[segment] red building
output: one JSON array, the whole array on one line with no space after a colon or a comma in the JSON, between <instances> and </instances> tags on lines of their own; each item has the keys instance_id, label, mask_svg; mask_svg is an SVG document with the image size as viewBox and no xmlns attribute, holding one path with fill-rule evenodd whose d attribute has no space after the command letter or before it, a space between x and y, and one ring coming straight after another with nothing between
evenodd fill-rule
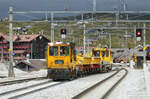
<instances>
[{"instance_id":1,"label":"red building","mask_svg":"<svg viewBox=\"0 0 150 99\"><path fill-rule=\"evenodd\" d=\"M30 59L41 59L45 58L45 55L46 47L49 41L47 38L42 35L38 34L33 34L31 35L14 35L13 38L13 48L14 56L14 60L19 60L26 59L27 54L28 55ZM9 36L5 35L0 33L0 59L8 60L9 58L9 51L8 53L9 45Z\"/></svg>"}]
</instances>

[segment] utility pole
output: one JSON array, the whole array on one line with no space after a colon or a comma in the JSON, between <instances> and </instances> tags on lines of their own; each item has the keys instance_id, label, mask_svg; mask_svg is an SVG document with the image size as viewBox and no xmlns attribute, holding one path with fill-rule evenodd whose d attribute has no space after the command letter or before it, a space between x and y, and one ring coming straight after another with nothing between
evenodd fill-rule
<instances>
[{"instance_id":1,"label":"utility pole","mask_svg":"<svg viewBox=\"0 0 150 99\"><path fill-rule=\"evenodd\" d=\"M51 42L54 42L54 26L53 22L54 18L54 13L51 13Z\"/></svg>"},{"instance_id":2,"label":"utility pole","mask_svg":"<svg viewBox=\"0 0 150 99\"><path fill-rule=\"evenodd\" d=\"M93 11L96 11L96 0L93 0Z\"/></svg>"},{"instance_id":3,"label":"utility pole","mask_svg":"<svg viewBox=\"0 0 150 99\"><path fill-rule=\"evenodd\" d=\"M8 70L9 68L8 73L8 77L14 77L15 76L13 68L13 23L12 25L13 18L13 9L11 6L9 9L9 66Z\"/></svg>"},{"instance_id":4,"label":"utility pole","mask_svg":"<svg viewBox=\"0 0 150 99\"><path fill-rule=\"evenodd\" d=\"M127 51L126 56L126 63L127 65L128 57L128 38L127 40L128 34L128 32L129 31L125 30L126 38L126 53Z\"/></svg>"},{"instance_id":5,"label":"utility pole","mask_svg":"<svg viewBox=\"0 0 150 99\"><path fill-rule=\"evenodd\" d=\"M109 33L109 43L110 41L109 47L111 50L111 33Z\"/></svg>"},{"instance_id":6,"label":"utility pole","mask_svg":"<svg viewBox=\"0 0 150 99\"><path fill-rule=\"evenodd\" d=\"M69 8L67 4L68 2L68 0L64 0L64 10L67 11L68 11Z\"/></svg>"},{"instance_id":7,"label":"utility pole","mask_svg":"<svg viewBox=\"0 0 150 99\"><path fill-rule=\"evenodd\" d=\"M93 7L92 20L92 24L94 20L94 14L96 13L94 13L96 10L96 0L93 0Z\"/></svg>"},{"instance_id":8,"label":"utility pole","mask_svg":"<svg viewBox=\"0 0 150 99\"><path fill-rule=\"evenodd\" d=\"M2 47L1 50L1 62L3 62L3 57L4 59L3 55L4 57L4 52Z\"/></svg>"},{"instance_id":9,"label":"utility pole","mask_svg":"<svg viewBox=\"0 0 150 99\"><path fill-rule=\"evenodd\" d=\"M128 43L127 40L128 42L127 38L128 32L129 31L125 30L126 38L126 48L128 48Z\"/></svg>"},{"instance_id":10,"label":"utility pole","mask_svg":"<svg viewBox=\"0 0 150 99\"><path fill-rule=\"evenodd\" d=\"M143 44L144 48L146 44L146 39L145 35L146 37L146 32L145 27L146 29L145 22L143 25L144 31L143 29L144 34L143 39L144 40ZM144 58L144 63L146 66L146 54L144 50L144 55L143 60Z\"/></svg>"},{"instance_id":11,"label":"utility pole","mask_svg":"<svg viewBox=\"0 0 150 99\"><path fill-rule=\"evenodd\" d=\"M82 20L81 18L82 22L83 22L84 18L83 12L81 15Z\"/></svg>"},{"instance_id":12,"label":"utility pole","mask_svg":"<svg viewBox=\"0 0 150 99\"><path fill-rule=\"evenodd\" d=\"M119 12L117 8L114 9L115 11L116 23L117 27L118 26L119 14Z\"/></svg>"},{"instance_id":13,"label":"utility pole","mask_svg":"<svg viewBox=\"0 0 150 99\"><path fill-rule=\"evenodd\" d=\"M48 13L45 13L45 21L48 21Z\"/></svg>"},{"instance_id":14,"label":"utility pole","mask_svg":"<svg viewBox=\"0 0 150 99\"><path fill-rule=\"evenodd\" d=\"M134 47L136 47L136 38L137 40L136 35L136 26L134 26Z\"/></svg>"},{"instance_id":15,"label":"utility pole","mask_svg":"<svg viewBox=\"0 0 150 99\"><path fill-rule=\"evenodd\" d=\"M33 50L32 41L31 44L31 59L33 59Z\"/></svg>"},{"instance_id":16,"label":"utility pole","mask_svg":"<svg viewBox=\"0 0 150 99\"><path fill-rule=\"evenodd\" d=\"M84 55L85 53L85 49L86 43L85 32L85 28L86 28L85 24L83 24L84 32L84 41L83 39L84 43L83 41L84 45L83 43L84 47Z\"/></svg>"},{"instance_id":17,"label":"utility pole","mask_svg":"<svg viewBox=\"0 0 150 99\"><path fill-rule=\"evenodd\" d=\"M150 76L149 68L146 63L146 51L144 51L144 57L143 55L144 60L143 64L144 70L145 82L146 82L147 94L150 94L150 85L149 74ZM144 48L146 44L146 24L144 22L143 26L144 30L142 31L144 32L143 37L144 42L143 43Z\"/></svg>"}]
</instances>

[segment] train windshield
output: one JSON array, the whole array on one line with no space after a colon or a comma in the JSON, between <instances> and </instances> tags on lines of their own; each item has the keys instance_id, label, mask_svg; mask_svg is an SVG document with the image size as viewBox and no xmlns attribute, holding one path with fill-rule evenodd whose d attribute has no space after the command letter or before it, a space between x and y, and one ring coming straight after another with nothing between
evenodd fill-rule
<instances>
[{"instance_id":1,"label":"train windshield","mask_svg":"<svg viewBox=\"0 0 150 99\"><path fill-rule=\"evenodd\" d=\"M93 56L98 57L100 56L100 51L93 51Z\"/></svg>"},{"instance_id":2,"label":"train windshield","mask_svg":"<svg viewBox=\"0 0 150 99\"><path fill-rule=\"evenodd\" d=\"M105 57L105 51L102 51L102 57Z\"/></svg>"},{"instance_id":3,"label":"train windshield","mask_svg":"<svg viewBox=\"0 0 150 99\"><path fill-rule=\"evenodd\" d=\"M49 47L49 55L52 56L58 56L58 46L53 46Z\"/></svg>"},{"instance_id":4,"label":"train windshield","mask_svg":"<svg viewBox=\"0 0 150 99\"><path fill-rule=\"evenodd\" d=\"M69 46L60 46L60 56L69 56Z\"/></svg>"},{"instance_id":5,"label":"train windshield","mask_svg":"<svg viewBox=\"0 0 150 99\"><path fill-rule=\"evenodd\" d=\"M106 57L109 57L109 51L106 51Z\"/></svg>"}]
</instances>

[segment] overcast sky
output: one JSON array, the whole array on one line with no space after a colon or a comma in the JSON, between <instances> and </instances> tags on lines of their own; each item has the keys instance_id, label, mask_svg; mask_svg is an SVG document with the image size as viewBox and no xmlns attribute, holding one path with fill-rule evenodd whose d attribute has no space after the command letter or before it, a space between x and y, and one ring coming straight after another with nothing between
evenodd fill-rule
<instances>
[{"instance_id":1,"label":"overcast sky","mask_svg":"<svg viewBox=\"0 0 150 99\"><path fill-rule=\"evenodd\" d=\"M65 5L64 1L67 1L67 5L66 5L69 10L92 10L92 1L94 0L0 0L0 18L9 16L8 15L8 10L9 6L13 6L14 8L14 10L21 11L27 10L25 11L32 10L64 10L64 5ZM128 10L150 10L150 0L127 0L128 8ZM113 10L113 8L118 8L120 3L119 0L97 0L97 10Z\"/></svg>"}]
</instances>

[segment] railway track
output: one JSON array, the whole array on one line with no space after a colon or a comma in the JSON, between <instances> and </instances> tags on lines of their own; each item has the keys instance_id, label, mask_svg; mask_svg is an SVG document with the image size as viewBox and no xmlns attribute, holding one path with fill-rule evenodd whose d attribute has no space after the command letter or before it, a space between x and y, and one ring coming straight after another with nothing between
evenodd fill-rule
<instances>
[{"instance_id":1,"label":"railway track","mask_svg":"<svg viewBox=\"0 0 150 99\"><path fill-rule=\"evenodd\" d=\"M97 98L98 99L106 99L107 97L120 82L125 78L128 73L127 69L123 68L120 69L115 72L115 73L101 81L100 81L92 86L86 89L77 95L71 98L74 99L93 99L91 98L95 99Z\"/></svg>"},{"instance_id":2,"label":"railway track","mask_svg":"<svg viewBox=\"0 0 150 99\"><path fill-rule=\"evenodd\" d=\"M6 76L0 76L0 78L6 78Z\"/></svg>"},{"instance_id":3,"label":"railway track","mask_svg":"<svg viewBox=\"0 0 150 99\"><path fill-rule=\"evenodd\" d=\"M10 90L0 93L0 97L2 98L15 99L26 95L31 94L33 93L44 89L53 87L64 83L65 82L54 82L51 80L50 80L40 83L35 84L23 87L12 90Z\"/></svg>"},{"instance_id":4,"label":"railway track","mask_svg":"<svg viewBox=\"0 0 150 99\"><path fill-rule=\"evenodd\" d=\"M0 86L3 86L15 84L26 82L34 80L38 80L47 79L47 77L36 77L34 78L29 78L16 80L4 81L0 82Z\"/></svg>"}]
</instances>

